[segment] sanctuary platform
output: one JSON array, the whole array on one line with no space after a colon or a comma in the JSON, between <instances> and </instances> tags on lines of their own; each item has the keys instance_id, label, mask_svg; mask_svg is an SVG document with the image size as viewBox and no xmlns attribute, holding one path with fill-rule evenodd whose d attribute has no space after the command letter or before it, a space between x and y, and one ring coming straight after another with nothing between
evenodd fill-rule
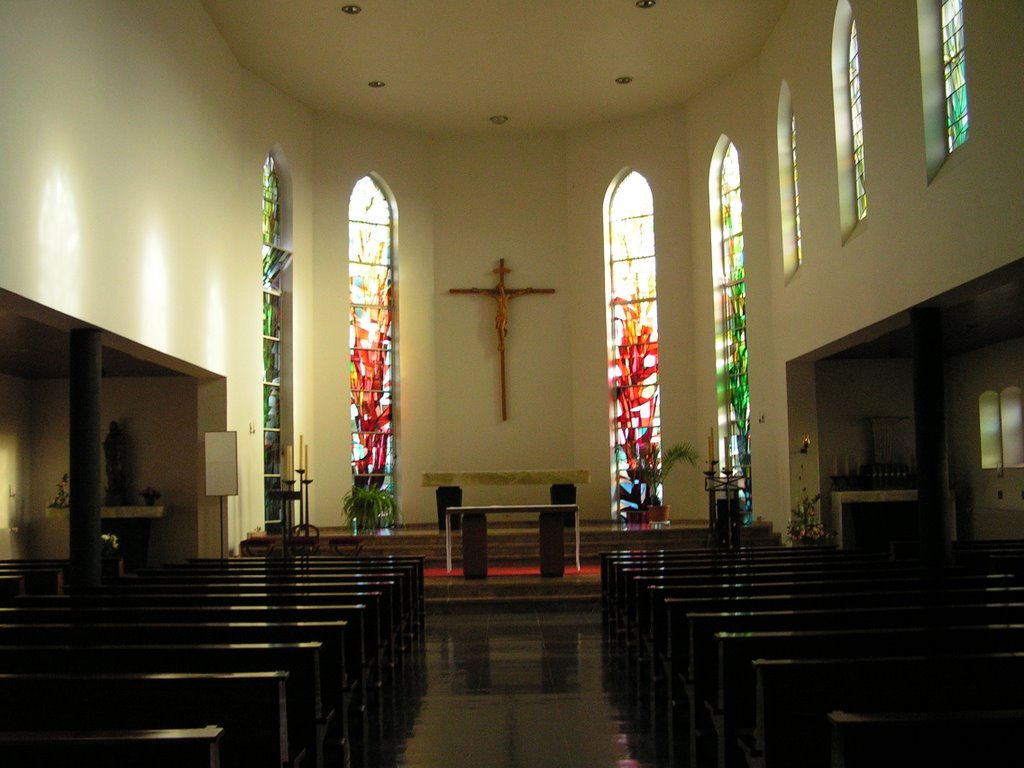
<instances>
[{"instance_id":1,"label":"sanctuary platform","mask_svg":"<svg viewBox=\"0 0 1024 768\"><path fill-rule=\"evenodd\" d=\"M446 567L445 535L431 525L408 525L361 536L361 555L413 555L425 557L425 599L427 612L515 610L536 610L542 603L548 610L598 608L600 603L600 553L625 549L669 549L702 548L708 546L708 525L706 520L678 519L666 524L635 527L590 521L580 522L580 571L576 569L574 559L574 529L565 529L565 571L562 577L541 577L539 567L537 524L511 521L492 525L488 530L488 577L481 579L465 579L461 571L461 532L453 532L453 571L449 573ZM780 537L768 524L757 523L741 531L741 546L780 545ZM350 532L340 528L320 528L321 541Z\"/></svg>"}]
</instances>

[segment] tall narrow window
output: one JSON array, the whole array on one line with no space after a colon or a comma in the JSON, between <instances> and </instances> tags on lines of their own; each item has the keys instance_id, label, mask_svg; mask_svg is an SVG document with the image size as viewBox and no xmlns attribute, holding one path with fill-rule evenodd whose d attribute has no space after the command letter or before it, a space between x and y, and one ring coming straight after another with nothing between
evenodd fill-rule
<instances>
[{"instance_id":1,"label":"tall narrow window","mask_svg":"<svg viewBox=\"0 0 1024 768\"><path fill-rule=\"evenodd\" d=\"M647 505L654 490L641 484L637 462L651 446L660 442L659 365L653 195L646 179L636 171L627 173L612 189L607 206L606 220L610 294L611 394L613 401L612 443L615 484L612 513L615 518Z\"/></svg>"},{"instance_id":2,"label":"tall narrow window","mask_svg":"<svg viewBox=\"0 0 1024 768\"><path fill-rule=\"evenodd\" d=\"M793 276L802 264L803 259L799 188L799 175L796 143L797 139L795 114L792 107L789 85L784 80L780 90L777 123L777 146L779 169L781 226L782 236L784 276L787 281Z\"/></svg>"},{"instance_id":3,"label":"tall narrow window","mask_svg":"<svg viewBox=\"0 0 1024 768\"><path fill-rule=\"evenodd\" d=\"M833 105L836 148L840 228L844 241L854 232L858 223L866 217L867 209L863 108L861 88L861 73L858 33L849 0L838 0L833 30L831 58L833 93Z\"/></svg>"},{"instance_id":4,"label":"tall narrow window","mask_svg":"<svg viewBox=\"0 0 1024 768\"><path fill-rule=\"evenodd\" d=\"M854 171L856 188L857 216L858 220L863 220L867 212L867 198L865 184L865 169L862 107L860 73L859 47L856 22L852 20L850 28L849 49L849 95Z\"/></svg>"},{"instance_id":5,"label":"tall narrow window","mask_svg":"<svg viewBox=\"0 0 1024 768\"><path fill-rule=\"evenodd\" d=\"M719 369L721 378L720 425L725 442L723 461L725 469L744 475L746 490L742 498L743 510L748 518L751 511L750 457L750 411L748 377L748 354L746 330L746 290L740 168L738 151L733 143L729 142L722 157L718 179L718 201L720 241L719 263L715 267L720 338L717 346L720 351Z\"/></svg>"},{"instance_id":6,"label":"tall narrow window","mask_svg":"<svg viewBox=\"0 0 1024 768\"><path fill-rule=\"evenodd\" d=\"M395 453L393 410L393 266L392 208L383 188L369 175L357 181L351 195L349 209L349 366L352 449L351 458L354 485L381 488L394 493Z\"/></svg>"},{"instance_id":7,"label":"tall narrow window","mask_svg":"<svg viewBox=\"0 0 1024 768\"><path fill-rule=\"evenodd\" d=\"M942 0L942 44L943 52L947 137L947 148L950 153L964 143L968 137L968 115L965 54L964 45L963 5L961 0Z\"/></svg>"},{"instance_id":8,"label":"tall narrow window","mask_svg":"<svg viewBox=\"0 0 1024 768\"><path fill-rule=\"evenodd\" d=\"M263 168L262 261L262 358L262 364L264 519L267 524L279 524L283 519L281 501L272 497L269 491L281 487L282 473L282 433L285 391L282 376L286 321L286 313L283 301L285 275L291 259L291 253L281 246L282 234L280 179L273 155L267 155Z\"/></svg>"}]
</instances>

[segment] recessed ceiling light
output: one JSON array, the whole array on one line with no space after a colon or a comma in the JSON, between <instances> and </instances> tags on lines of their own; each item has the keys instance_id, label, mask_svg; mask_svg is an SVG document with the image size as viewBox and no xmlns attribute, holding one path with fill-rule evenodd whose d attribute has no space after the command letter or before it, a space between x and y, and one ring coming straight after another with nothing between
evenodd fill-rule
<instances>
[{"instance_id":1,"label":"recessed ceiling light","mask_svg":"<svg viewBox=\"0 0 1024 768\"><path fill-rule=\"evenodd\" d=\"M643 9L647 9L652 7L656 4L656 0L636 0L636 7Z\"/></svg>"},{"instance_id":2,"label":"recessed ceiling light","mask_svg":"<svg viewBox=\"0 0 1024 768\"><path fill-rule=\"evenodd\" d=\"M382 88L386 85L384 81L378 80L373 80L368 83L369 87L374 88Z\"/></svg>"},{"instance_id":3,"label":"recessed ceiling light","mask_svg":"<svg viewBox=\"0 0 1024 768\"><path fill-rule=\"evenodd\" d=\"M631 83L633 79L631 76L621 76L614 79L617 84L623 85Z\"/></svg>"},{"instance_id":4,"label":"recessed ceiling light","mask_svg":"<svg viewBox=\"0 0 1024 768\"><path fill-rule=\"evenodd\" d=\"M355 15L361 12L362 10L361 6L353 4L342 5L341 10L345 13L351 15Z\"/></svg>"},{"instance_id":5,"label":"recessed ceiling light","mask_svg":"<svg viewBox=\"0 0 1024 768\"><path fill-rule=\"evenodd\" d=\"M507 115L492 115L489 119L493 124L500 125L506 123L509 119Z\"/></svg>"}]
</instances>

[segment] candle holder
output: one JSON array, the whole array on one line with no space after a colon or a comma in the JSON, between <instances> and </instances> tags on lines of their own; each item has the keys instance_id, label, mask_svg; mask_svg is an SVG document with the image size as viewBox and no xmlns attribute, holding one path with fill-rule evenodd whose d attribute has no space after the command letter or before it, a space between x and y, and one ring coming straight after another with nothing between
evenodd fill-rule
<instances>
[{"instance_id":1,"label":"candle holder","mask_svg":"<svg viewBox=\"0 0 1024 768\"><path fill-rule=\"evenodd\" d=\"M290 556L290 538L292 517L292 506L295 501L301 501L302 492L294 490L295 480L287 480L282 483L288 488L271 489L268 494L273 498L280 499L282 503L282 556L286 558Z\"/></svg>"},{"instance_id":2,"label":"candle holder","mask_svg":"<svg viewBox=\"0 0 1024 768\"><path fill-rule=\"evenodd\" d=\"M741 521L738 507L739 491L745 488L745 477L741 474L732 474L731 468L719 475L716 469L718 461L711 461L709 470L705 471L705 489L709 496L709 519L708 546L712 548L727 549L739 548Z\"/></svg>"}]
</instances>

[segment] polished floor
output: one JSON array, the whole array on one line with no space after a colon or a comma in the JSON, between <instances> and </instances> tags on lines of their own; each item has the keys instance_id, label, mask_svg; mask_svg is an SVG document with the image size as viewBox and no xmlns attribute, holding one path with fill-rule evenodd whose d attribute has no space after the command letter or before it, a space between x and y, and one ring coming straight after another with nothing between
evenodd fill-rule
<instances>
[{"instance_id":1,"label":"polished floor","mask_svg":"<svg viewBox=\"0 0 1024 768\"><path fill-rule=\"evenodd\" d=\"M653 714L649 677L616 643L606 638L599 608L552 612L528 610L504 611L499 608L491 612L455 613L427 616L424 636L368 718L368 739L353 746L352 767L455 768L665 768L672 764L670 748L659 723L663 718Z\"/></svg>"}]
</instances>

